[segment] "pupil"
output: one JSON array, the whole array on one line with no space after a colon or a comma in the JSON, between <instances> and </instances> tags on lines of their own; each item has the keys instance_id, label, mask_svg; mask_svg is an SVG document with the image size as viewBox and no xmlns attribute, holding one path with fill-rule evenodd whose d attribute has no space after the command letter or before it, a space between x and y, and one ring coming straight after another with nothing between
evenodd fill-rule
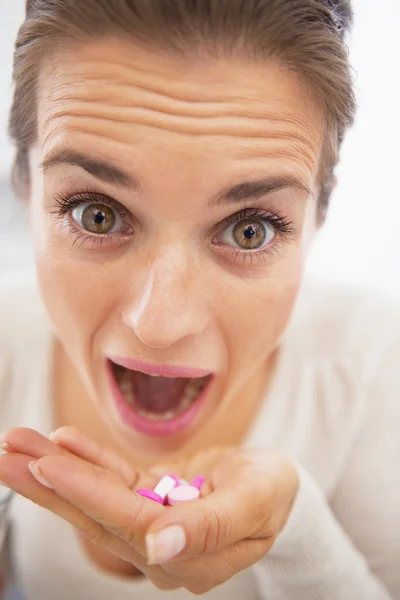
<instances>
[{"instance_id":1,"label":"pupil","mask_svg":"<svg viewBox=\"0 0 400 600\"><path fill-rule=\"evenodd\" d=\"M251 239L256 233L255 228L251 225L250 224L246 230L245 230L244 234L246 238Z\"/></svg>"},{"instance_id":2,"label":"pupil","mask_svg":"<svg viewBox=\"0 0 400 600\"><path fill-rule=\"evenodd\" d=\"M102 224L105 219L105 214L100 211L98 211L94 217L95 223L98 224Z\"/></svg>"}]
</instances>

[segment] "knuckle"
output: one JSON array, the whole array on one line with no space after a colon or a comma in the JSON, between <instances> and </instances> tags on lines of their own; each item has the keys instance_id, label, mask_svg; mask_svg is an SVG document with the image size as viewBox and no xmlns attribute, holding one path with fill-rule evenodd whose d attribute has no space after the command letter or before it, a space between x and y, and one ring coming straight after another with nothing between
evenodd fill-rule
<instances>
[{"instance_id":1,"label":"knuckle","mask_svg":"<svg viewBox=\"0 0 400 600\"><path fill-rule=\"evenodd\" d=\"M145 474L143 470L138 468L132 468L129 464L125 470L125 472L124 479L125 477L125 482L129 489L133 492L135 492L142 479L144 478Z\"/></svg>"},{"instance_id":2,"label":"knuckle","mask_svg":"<svg viewBox=\"0 0 400 600\"><path fill-rule=\"evenodd\" d=\"M196 584L187 587L188 591L194 595L201 595L205 594L209 590L203 587L205 586L197 584Z\"/></svg>"},{"instance_id":3,"label":"knuckle","mask_svg":"<svg viewBox=\"0 0 400 600\"><path fill-rule=\"evenodd\" d=\"M163 579L155 576L151 576L149 577L148 577L152 584L158 589L164 591L170 591L179 589L181 586L177 584L177 583L171 580Z\"/></svg>"},{"instance_id":4,"label":"knuckle","mask_svg":"<svg viewBox=\"0 0 400 600\"><path fill-rule=\"evenodd\" d=\"M218 571L219 571L219 577L221 577L221 583L232 576L237 570L241 562L242 556L238 556L236 550L236 546L232 546L224 555L220 560L221 560Z\"/></svg>"},{"instance_id":5,"label":"knuckle","mask_svg":"<svg viewBox=\"0 0 400 600\"><path fill-rule=\"evenodd\" d=\"M108 540L109 536L108 532L100 525L98 526L94 526L79 529L79 533L87 538L95 544L100 545L105 545Z\"/></svg>"},{"instance_id":6,"label":"knuckle","mask_svg":"<svg viewBox=\"0 0 400 600\"><path fill-rule=\"evenodd\" d=\"M91 494L95 497L104 497L104 491L106 488L108 476L108 472L102 467L98 465L93 465L93 472L92 487Z\"/></svg>"},{"instance_id":7,"label":"knuckle","mask_svg":"<svg viewBox=\"0 0 400 600\"><path fill-rule=\"evenodd\" d=\"M255 534L263 533L263 535L267 535L270 529L273 527L272 518L277 499L277 492L275 486L271 483L266 483L266 484L254 491L252 502L253 507L251 511L249 511L249 523L251 532Z\"/></svg>"},{"instance_id":8,"label":"knuckle","mask_svg":"<svg viewBox=\"0 0 400 600\"><path fill-rule=\"evenodd\" d=\"M109 451L108 447L104 446L96 446L95 455L96 453L96 459L99 465L103 465L103 463L108 464L109 455Z\"/></svg>"},{"instance_id":9,"label":"knuckle","mask_svg":"<svg viewBox=\"0 0 400 600\"><path fill-rule=\"evenodd\" d=\"M228 525L224 525L223 521L218 513L214 508L205 512L203 521L204 525L204 533L202 546L199 552L199 556L213 551L219 546L223 535L226 535L228 527L230 529L230 520L225 514L225 520Z\"/></svg>"},{"instance_id":10,"label":"knuckle","mask_svg":"<svg viewBox=\"0 0 400 600\"><path fill-rule=\"evenodd\" d=\"M202 595L208 592L214 588L215 586L216 588L217 583L208 581L196 581L190 583L185 586L188 591L194 595Z\"/></svg>"},{"instance_id":11,"label":"knuckle","mask_svg":"<svg viewBox=\"0 0 400 600\"><path fill-rule=\"evenodd\" d=\"M132 546L136 546L138 542L138 529L137 525L143 510L144 502L142 497L139 494L137 503L132 503L132 511L129 520L126 521L122 527L115 528L115 534L122 538L128 545Z\"/></svg>"},{"instance_id":12,"label":"knuckle","mask_svg":"<svg viewBox=\"0 0 400 600\"><path fill-rule=\"evenodd\" d=\"M140 478L140 472L138 469L134 469L122 456L118 456L118 469L119 473L125 484L130 489L134 491Z\"/></svg>"},{"instance_id":13,"label":"knuckle","mask_svg":"<svg viewBox=\"0 0 400 600\"><path fill-rule=\"evenodd\" d=\"M219 570L219 574L223 579L225 581L230 578L236 573L251 566L260 560L265 554L265 544L264 540L248 540L246 539L231 547L224 555L221 559L221 565Z\"/></svg>"},{"instance_id":14,"label":"knuckle","mask_svg":"<svg viewBox=\"0 0 400 600\"><path fill-rule=\"evenodd\" d=\"M119 454L109 447L104 447L99 451L98 462L112 472L113 475L117 475L118 479L120 480L131 489L133 488L138 479L138 470L133 468L123 456Z\"/></svg>"}]
</instances>

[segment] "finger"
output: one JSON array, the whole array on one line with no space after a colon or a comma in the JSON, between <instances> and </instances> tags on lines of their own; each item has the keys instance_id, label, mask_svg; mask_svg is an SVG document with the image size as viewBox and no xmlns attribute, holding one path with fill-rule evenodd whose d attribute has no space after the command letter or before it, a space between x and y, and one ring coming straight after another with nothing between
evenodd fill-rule
<instances>
[{"instance_id":1,"label":"finger","mask_svg":"<svg viewBox=\"0 0 400 600\"><path fill-rule=\"evenodd\" d=\"M51 434L51 440L31 428L15 428L8 430L1 437L7 445L6 452L19 452L30 455L35 458L40 458L51 455L74 456L93 463L108 469L120 477L128 487L133 487L137 474L138 469L134 469L125 459L110 448L101 446L74 427L62 427ZM153 476L147 476L147 472L141 471L141 485L146 488L151 488L155 484Z\"/></svg>"},{"instance_id":2,"label":"finger","mask_svg":"<svg viewBox=\"0 0 400 600\"><path fill-rule=\"evenodd\" d=\"M280 455L253 453L233 455L219 465L213 473L212 480L215 490L204 498L172 507L165 513L153 521L146 535L149 564L162 564L169 560L178 561L214 553L236 544L243 539L269 539L275 537L284 526L298 490L298 476L295 468L291 461Z\"/></svg>"},{"instance_id":3,"label":"finger","mask_svg":"<svg viewBox=\"0 0 400 600\"><path fill-rule=\"evenodd\" d=\"M194 594L203 594L224 583L239 572L250 567L255 564L265 556L272 545L273 540L242 540L237 544L219 552L194 559L190 559L163 565L164 571L174 577L179 577L183 587Z\"/></svg>"},{"instance_id":4,"label":"finger","mask_svg":"<svg viewBox=\"0 0 400 600\"><path fill-rule=\"evenodd\" d=\"M107 531L125 540L145 556L144 534L152 521L168 509L164 506L141 496L124 484L108 470L93 464L69 457L59 456L47 456L37 461L36 466L41 476L57 493L103 526ZM142 473L138 469L135 480L131 482L134 489L142 487Z\"/></svg>"},{"instance_id":5,"label":"finger","mask_svg":"<svg viewBox=\"0 0 400 600\"><path fill-rule=\"evenodd\" d=\"M138 470L134 469L126 459L109 447L100 445L77 429L77 428L69 426L65 426L56 430L50 434L50 439L61 448L65 448L70 452L92 463L110 470L119 475L128 487L132 487L134 481ZM145 486L151 485L154 479L150 477ZM145 474L143 470L141 477L144 478Z\"/></svg>"},{"instance_id":6,"label":"finger","mask_svg":"<svg viewBox=\"0 0 400 600\"><path fill-rule=\"evenodd\" d=\"M22 496L49 510L69 523L81 534L95 543L100 543L103 547L122 559L130 563L150 579L161 589L175 589L181 586L174 577L167 574L161 567L148 565L140 552L120 538L113 535L105 530L102 525L86 514L80 509L61 497L53 490L39 483L33 476L27 465L33 460L31 456L18 453L12 453L0 456L0 479L9 487Z\"/></svg>"},{"instance_id":7,"label":"finger","mask_svg":"<svg viewBox=\"0 0 400 600\"><path fill-rule=\"evenodd\" d=\"M2 447L4 449L8 452L18 452L29 455L35 458L39 458L51 454L67 455L67 451L55 444L46 437L38 432L30 428L20 428L13 428L8 430L1 435Z\"/></svg>"},{"instance_id":8,"label":"finger","mask_svg":"<svg viewBox=\"0 0 400 600\"><path fill-rule=\"evenodd\" d=\"M9 488L14 490L19 494L39 505L44 507L61 517L72 523L77 529L86 530L92 524L92 519L57 495L54 491L42 485L34 478L29 470L28 465L32 460L31 456L18 453L13 453L0 456L0 478Z\"/></svg>"}]
</instances>

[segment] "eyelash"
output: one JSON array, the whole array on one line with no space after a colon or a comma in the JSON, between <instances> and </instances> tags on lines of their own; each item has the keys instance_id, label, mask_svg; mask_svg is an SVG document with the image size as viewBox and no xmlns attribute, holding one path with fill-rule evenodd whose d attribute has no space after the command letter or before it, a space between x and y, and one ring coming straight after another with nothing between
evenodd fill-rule
<instances>
[{"instance_id":1,"label":"eyelash","mask_svg":"<svg viewBox=\"0 0 400 600\"><path fill-rule=\"evenodd\" d=\"M228 217L218 225L218 231L222 231L232 224L247 219L259 220L271 227L280 235L273 245L264 247L260 249L248 250L242 250L231 246L227 251L230 255L231 260L236 261L241 258L243 265L249 260L252 265L253 259L257 260L259 264L263 264L268 257L272 257L277 255L284 239L293 237L296 233L293 222L276 212L266 211L264 207L260 206L254 206L250 208L244 208Z\"/></svg>"},{"instance_id":2,"label":"eyelash","mask_svg":"<svg viewBox=\"0 0 400 600\"><path fill-rule=\"evenodd\" d=\"M64 217L75 208L85 203L103 204L117 211L123 222L131 216L129 212L124 206L97 192L89 189L80 192L72 196L61 193L55 196L56 207L50 211L61 223L67 227L69 233L68 238L73 238L73 245L81 241L81 245L90 244L90 249L97 249L102 247L105 242L116 241L121 240L121 235L127 235L130 229L126 226L126 231L108 234L103 236L89 233L84 230L79 230L77 225L69 221L65 224Z\"/></svg>"},{"instance_id":3,"label":"eyelash","mask_svg":"<svg viewBox=\"0 0 400 600\"><path fill-rule=\"evenodd\" d=\"M289 238L294 236L296 232L292 221L276 212L267 211L261 206L254 206L250 208L244 208L226 218L214 228L214 235L222 232L230 225L246 219L253 219L261 221L274 229L278 235L274 244L258 250L243 250L230 246L224 253L228 252L231 260L237 262L240 258L244 265L249 259L251 265L254 258L260 263L264 263L267 257L274 256L278 253L284 238ZM56 207L50 211L65 225L64 216L83 203L90 203L103 204L117 211L123 221L131 216L128 210L117 202L95 191L88 189L72 196L61 194L55 196ZM73 245L81 240L82 244L90 244L92 249L96 249L102 246L105 242L120 240L121 235L127 235L129 231L128 226L124 232L111 233L102 235L86 233L84 230L80 231L70 220L67 224L69 231L69 236L74 238Z\"/></svg>"}]
</instances>

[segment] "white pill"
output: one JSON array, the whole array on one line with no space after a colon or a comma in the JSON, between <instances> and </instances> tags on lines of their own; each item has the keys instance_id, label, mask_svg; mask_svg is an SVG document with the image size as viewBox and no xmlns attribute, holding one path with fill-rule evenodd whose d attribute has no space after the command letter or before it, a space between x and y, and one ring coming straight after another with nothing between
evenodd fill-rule
<instances>
[{"instance_id":1,"label":"white pill","mask_svg":"<svg viewBox=\"0 0 400 600\"><path fill-rule=\"evenodd\" d=\"M162 478L154 489L154 492L158 494L160 497L164 499L168 494L176 485L176 481L171 477L167 475L163 477Z\"/></svg>"}]
</instances>

